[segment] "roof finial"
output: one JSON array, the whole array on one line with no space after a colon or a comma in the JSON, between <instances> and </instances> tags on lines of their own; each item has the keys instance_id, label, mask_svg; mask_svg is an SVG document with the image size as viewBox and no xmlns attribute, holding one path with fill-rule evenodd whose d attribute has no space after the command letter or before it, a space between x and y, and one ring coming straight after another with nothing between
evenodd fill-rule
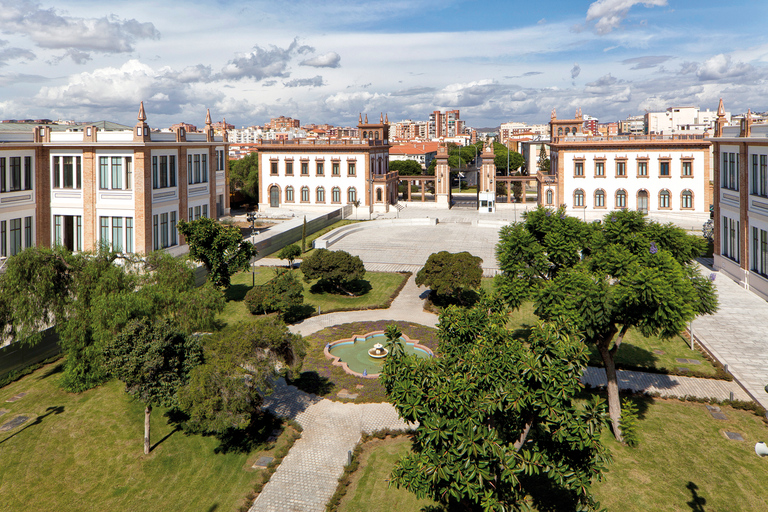
<instances>
[{"instance_id":1,"label":"roof finial","mask_svg":"<svg viewBox=\"0 0 768 512\"><path fill-rule=\"evenodd\" d=\"M210 125L211 123L210 109L207 109L206 122L205 120L206 125Z\"/></svg>"},{"instance_id":2,"label":"roof finial","mask_svg":"<svg viewBox=\"0 0 768 512\"><path fill-rule=\"evenodd\" d=\"M385 124L389 124L388 121L388 114L386 114L385 117Z\"/></svg>"},{"instance_id":3,"label":"roof finial","mask_svg":"<svg viewBox=\"0 0 768 512\"><path fill-rule=\"evenodd\" d=\"M360 112L359 117L359 124L362 124L363 120L362 122L362 115Z\"/></svg>"},{"instance_id":4,"label":"roof finial","mask_svg":"<svg viewBox=\"0 0 768 512\"><path fill-rule=\"evenodd\" d=\"M556 119L556 108L553 108L551 115L551 119L554 120Z\"/></svg>"},{"instance_id":5,"label":"roof finial","mask_svg":"<svg viewBox=\"0 0 768 512\"><path fill-rule=\"evenodd\" d=\"M140 108L138 116L138 121L144 122L147 118L145 112L143 101L141 101L140 104Z\"/></svg>"},{"instance_id":6,"label":"roof finial","mask_svg":"<svg viewBox=\"0 0 768 512\"><path fill-rule=\"evenodd\" d=\"M368 117L366 113L365 119L365 123L367 126L368 122Z\"/></svg>"},{"instance_id":7,"label":"roof finial","mask_svg":"<svg viewBox=\"0 0 768 512\"><path fill-rule=\"evenodd\" d=\"M384 122L383 116L383 112L381 112L380 115L380 124L383 124Z\"/></svg>"},{"instance_id":8,"label":"roof finial","mask_svg":"<svg viewBox=\"0 0 768 512\"><path fill-rule=\"evenodd\" d=\"M722 98L720 98L717 114L719 116L725 116L725 113L724 106Z\"/></svg>"}]
</instances>

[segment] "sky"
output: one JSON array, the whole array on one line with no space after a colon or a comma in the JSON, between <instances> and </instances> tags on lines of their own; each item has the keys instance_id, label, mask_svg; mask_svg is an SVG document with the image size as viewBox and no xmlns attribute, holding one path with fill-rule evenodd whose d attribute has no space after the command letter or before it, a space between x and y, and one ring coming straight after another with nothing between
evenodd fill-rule
<instances>
[{"instance_id":1,"label":"sky","mask_svg":"<svg viewBox=\"0 0 768 512\"><path fill-rule=\"evenodd\" d=\"M376 121L383 111L391 122L407 119L426 120L433 110L459 110L468 127L494 127L509 121L546 123L555 108L559 118L573 117L577 108L605 123L674 106L694 106L715 110L721 97L731 113L768 111L768 3L764 0L651 0L543 1L491 0L484 2L456 0L298 0L266 1L190 0L180 1L0 0L0 119L71 119L81 121L108 120L133 126L142 100L151 126L159 129L181 121L202 126L207 108L215 121L224 119L238 127L264 123L281 114L304 122L354 126L361 112Z\"/></svg>"}]
</instances>

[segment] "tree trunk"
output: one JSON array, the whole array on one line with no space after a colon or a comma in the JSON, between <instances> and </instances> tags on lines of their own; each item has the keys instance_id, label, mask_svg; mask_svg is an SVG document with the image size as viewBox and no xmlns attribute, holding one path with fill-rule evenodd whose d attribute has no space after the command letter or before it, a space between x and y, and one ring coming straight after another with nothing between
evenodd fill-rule
<instances>
[{"instance_id":1,"label":"tree trunk","mask_svg":"<svg viewBox=\"0 0 768 512\"><path fill-rule=\"evenodd\" d=\"M147 404L145 408L145 420L144 425L145 429L144 436L144 455L149 454L150 448L150 418L152 407L151 405Z\"/></svg>"},{"instance_id":2,"label":"tree trunk","mask_svg":"<svg viewBox=\"0 0 768 512\"><path fill-rule=\"evenodd\" d=\"M608 410L613 432L617 441L623 442L623 439L620 426L621 412L621 406L617 376L613 355L609 349L607 344L599 343L597 346L604 363L607 380Z\"/></svg>"}]
</instances>

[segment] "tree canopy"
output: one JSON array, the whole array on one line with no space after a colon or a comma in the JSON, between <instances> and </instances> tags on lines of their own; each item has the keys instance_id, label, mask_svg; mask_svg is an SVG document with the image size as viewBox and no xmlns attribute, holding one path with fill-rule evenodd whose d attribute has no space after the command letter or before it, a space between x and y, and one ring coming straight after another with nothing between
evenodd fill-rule
<instances>
[{"instance_id":1,"label":"tree canopy","mask_svg":"<svg viewBox=\"0 0 768 512\"><path fill-rule=\"evenodd\" d=\"M119 334L105 344L105 368L109 373L125 383L125 390L135 398L145 404L145 422L144 453L148 455L150 448L150 416L153 406L171 407L177 405L177 391L187 382L190 371L202 362L202 349L197 338L179 333L168 319L155 324L145 318L132 320Z\"/></svg>"},{"instance_id":2,"label":"tree canopy","mask_svg":"<svg viewBox=\"0 0 768 512\"><path fill-rule=\"evenodd\" d=\"M278 252L277 256L279 259L283 259L288 260L290 269L294 269L293 268L294 261L302 254L301 248L295 244L291 244L284 247Z\"/></svg>"},{"instance_id":3,"label":"tree canopy","mask_svg":"<svg viewBox=\"0 0 768 512\"><path fill-rule=\"evenodd\" d=\"M189 254L191 258L204 264L209 273L209 279L216 286L220 288L229 288L231 276L237 272L248 268L251 258L257 254L253 245L247 241L243 240L240 229L236 226L227 226L209 218L201 218L192 222L178 221L178 231L186 237L186 242L189 246Z\"/></svg>"},{"instance_id":4,"label":"tree canopy","mask_svg":"<svg viewBox=\"0 0 768 512\"><path fill-rule=\"evenodd\" d=\"M396 160L389 162L389 169L392 171L398 171L399 175L405 176L412 175L422 175L424 172L420 164L413 160Z\"/></svg>"},{"instance_id":5,"label":"tree canopy","mask_svg":"<svg viewBox=\"0 0 768 512\"><path fill-rule=\"evenodd\" d=\"M604 420L604 405L595 397L579 408L572 399L581 389L580 379L587 360L585 348L567 328L540 322L526 339L516 339L507 328L507 312L499 301L485 297L473 308L448 307L439 318L439 358L419 359L391 349L380 378L392 403L405 421L418 423L412 453L397 462L392 473L392 483L413 492L420 498L428 497L441 503L449 510L475 510L494 511L527 509L531 505L543 510L595 509L598 505L591 495L590 485L604 470L609 457L600 442L600 433Z\"/></svg>"},{"instance_id":6,"label":"tree canopy","mask_svg":"<svg viewBox=\"0 0 768 512\"><path fill-rule=\"evenodd\" d=\"M301 307L303 303L304 288L293 272L289 272L283 269L277 269L276 276L263 285L254 286L246 295L244 301L250 312L255 315L273 312L278 312L283 319L289 322L301 316Z\"/></svg>"},{"instance_id":7,"label":"tree canopy","mask_svg":"<svg viewBox=\"0 0 768 512\"><path fill-rule=\"evenodd\" d=\"M525 164L525 160L521 154L515 151L508 150L507 147L499 143L493 143L495 157L494 162L498 174L507 174L507 165L509 165L509 174L512 175Z\"/></svg>"},{"instance_id":8,"label":"tree canopy","mask_svg":"<svg viewBox=\"0 0 768 512\"><path fill-rule=\"evenodd\" d=\"M194 429L221 434L233 429L247 428L263 402L263 393L270 392L278 363L288 370L298 369L306 352L306 343L300 335L292 334L279 318L267 317L252 322L235 324L204 340L205 363L191 370L188 384L179 391L179 401L182 408L190 417L188 424Z\"/></svg>"},{"instance_id":9,"label":"tree canopy","mask_svg":"<svg viewBox=\"0 0 768 512\"><path fill-rule=\"evenodd\" d=\"M668 338L678 335L696 315L714 313L717 308L717 297L712 283L694 267L693 261L705 248L704 240L670 224L664 225L647 221L640 212L618 211L607 214L603 221L589 224L566 215L563 208L556 211L540 207L525 214L525 221L502 228L496 254L502 271L496 279L496 287L511 306L518 307L529 298L534 300L536 314L542 319L564 318L583 334L586 342L595 344L604 362L608 379L608 404L614 434L621 441L620 419L621 409L615 365L615 357L628 330L635 327L645 336L653 335Z\"/></svg>"},{"instance_id":10,"label":"tree canopy","mask_svg":"<svg viewBox=\"0 0 768 512\"><path fill-rule=\"evenodd\" d=\"M229 160L229 173L230 191L240 190L249 201L254 202L258 201L258 152L253 152L239 160Z\"/></svg>"},{"instance_id":11,"label":"tree canopy","mask_svg":"<svg viewBox=\"0 0 768 512\"><path fill-rule=\"evenodd\" d=\"M301 270L307 282L317 279L324 285L328 285L333 289L351 295L350 284L363 278L365 274L364 264L359 257L353 256L345 251L332 251L325 249L316 249L310 256L302 261Z\"/></svg>"},{"instance_id":12,"label":"tree canopy","mask_svg":"<svg viewBox=\"0 0 768 512\"><path fill-rule=\"evenodd\" d=\"M429 287L434 294L462 304L466 302L464 296L466 291L479 288L482 276L482 259L467 252L453 253L441 251L430 255L424 267L417 273L415 282L418 286L425 285Z\"/></svg>"}]
</instances>

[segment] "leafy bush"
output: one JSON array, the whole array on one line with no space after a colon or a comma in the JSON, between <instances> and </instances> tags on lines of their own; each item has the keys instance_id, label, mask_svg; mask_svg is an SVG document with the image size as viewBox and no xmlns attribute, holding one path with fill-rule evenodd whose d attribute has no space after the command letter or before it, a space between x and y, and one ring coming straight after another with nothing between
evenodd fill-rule
<instances>
[{"instance_id":1,"label":"leafy bush","mask_svg":"<svg viewBox=\"0 0 768 512\"><path fill-rule=\"evenodd\" d=\"M283 317L295 317L295 311L303 305L303 286L293 273L283 270L278 270L275 277L263 285L255 286L246 294L245 303L251 313L255 315L273 312L277 312Z\"/></svg>"},{"instance_id":2,"label":"leafy bush","mask_svg":"<svg viewBox=\"0 0 768 512\"><path fill-rule=\"evenodd\" d=\"M639 437L637 421L638 421L638 409L635 403L629 398L624 398L622 401L622 412L620 422L621 429L624 441L629 447L636 447L639 443Z\"/></svg>"}]
</instances>

